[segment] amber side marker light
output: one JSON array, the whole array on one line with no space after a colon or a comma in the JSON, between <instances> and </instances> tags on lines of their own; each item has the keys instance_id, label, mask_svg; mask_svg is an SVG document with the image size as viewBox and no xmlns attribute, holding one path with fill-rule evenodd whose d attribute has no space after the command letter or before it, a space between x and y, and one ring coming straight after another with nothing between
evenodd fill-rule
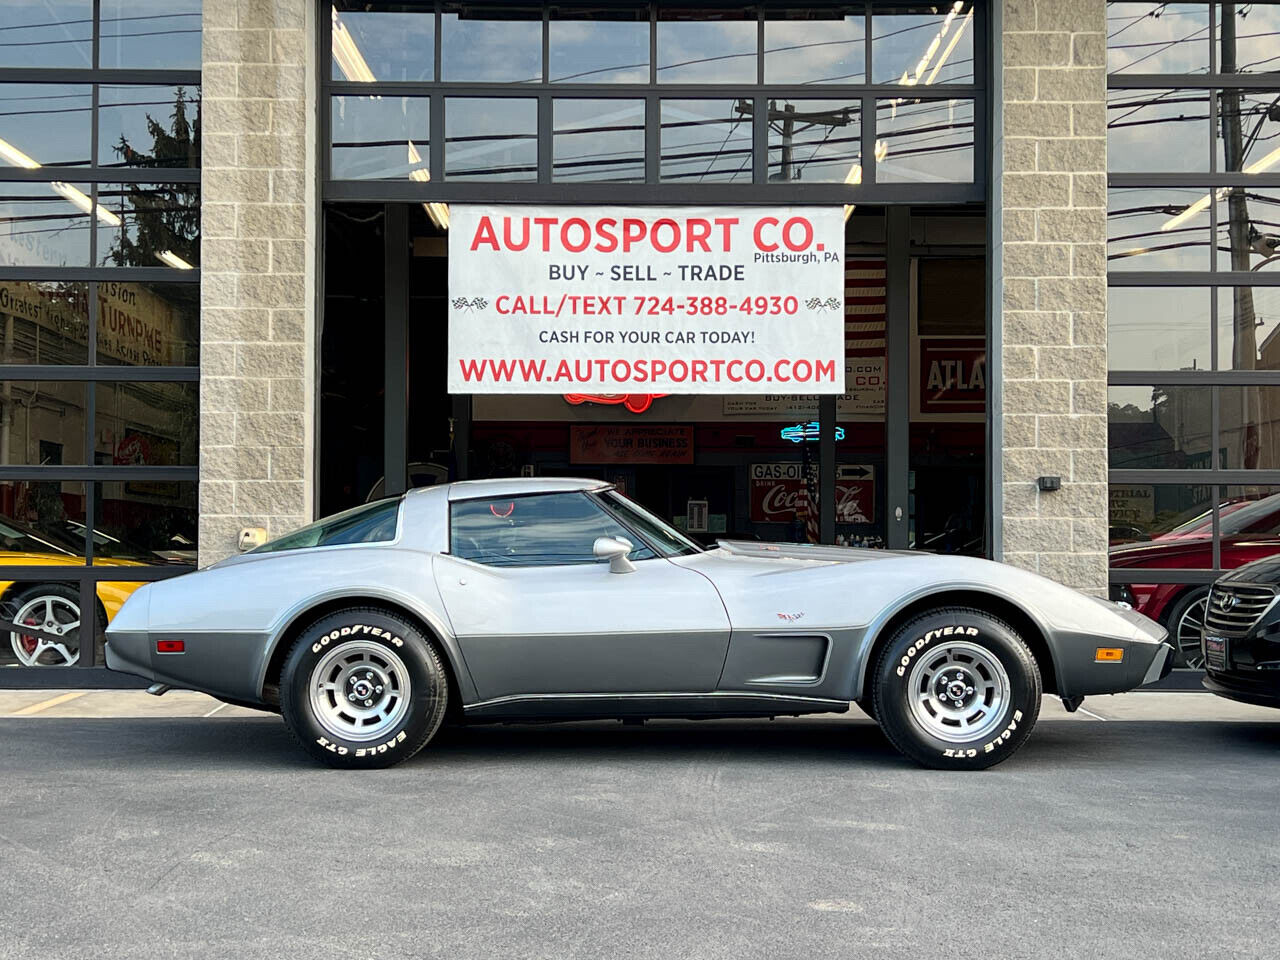
<instances>
[{"instance_id":1,"label":"amber side marker light","mask_svg":"<svg viewBox=\"0 0 1280 960\"><path fill-rule=\"evenodd\" d=\"M181 653L185 652L185 640L158 640L156 643L156 649L157 653Z\"/></svg>"},{"instance_id":2,"label":"amber side marker light","mask_svg":"<svg viewBox=\"0 0 1280 960\"><path fill-rule=\"evenodd\" d=\"M1124 651L1122 648L1107 648L1101 647L1096 649L1095 658L1095 662L1114 662L1118 663L1123 661Z\"/></svg>"}]
</instances>

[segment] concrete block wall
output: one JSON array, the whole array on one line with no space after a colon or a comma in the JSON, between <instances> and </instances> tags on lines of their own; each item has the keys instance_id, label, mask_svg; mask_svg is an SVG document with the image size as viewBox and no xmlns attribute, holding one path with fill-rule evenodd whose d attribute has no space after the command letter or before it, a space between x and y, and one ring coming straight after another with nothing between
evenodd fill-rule
<instances>
[{"instance_id":1,"label":"concrete block wall","mask_svg":"<svg viewBox=\"0 0 1280 960\"><path fill-rule=\"evenodd\" d=\"M202 127L202 307L199 562L208 564L235 552L238 533L244 526L263 526L274 537L311 520L312 493L315 279L315 195L314 0L215 0L203 6Z\"/></svg>"},{"instance_id":2,"label":"concrete block wall","mask_svg":"<svg viewBox=\"0 0 1280 960\"><path fill-rule=\"evenodd\" d=\"M1002 465L1003 559L1091 593L1105 595L1107 587L1107 428L1105 6L1100 0L1002 0L1003 137L1002 299L1003 437ZM1062 477L1059 492L1039 492L1035 480L1044 474Z\"/></svg>"}]
</instances>

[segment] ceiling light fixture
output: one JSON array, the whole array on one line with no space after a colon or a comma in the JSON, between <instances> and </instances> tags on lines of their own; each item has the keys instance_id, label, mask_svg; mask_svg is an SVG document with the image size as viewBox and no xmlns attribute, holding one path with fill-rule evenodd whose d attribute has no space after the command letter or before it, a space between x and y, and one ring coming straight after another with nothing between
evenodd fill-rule
<instances>
[{"instance_id":1,"label":"ceiling light fixture","mask_svg":"<svg viewBox=\"0 0 1280 960\"><path fill-rule=\"evenodd\" d=\"M51 189L79 209L86 213L96 213L97 219L110 226L116 227L122 225L122 220L118 215L99 204L95 207L89 196L73 185L59 181L54 181L49 184Z\"/></svg>"},{"instance_id":2,"label":"ceiling light fixture","mask_svg":"<svg viewBox=\"0 0 1280 960\"><path fill-rule=\"evenodd\" d=\"M3 139L0 139L0 157L2 157L12 165L32 170L41 168L41 164Z\"/></svg>"},{"instance_id":3,"label":"ceiling light fixture","mask_svg":"<svg viewBox=\"0 0 1280 960\"><path fill-rule=\"evenodd\" d=\"M194 266L170 250L164 250L155 254L157 260L172 268L182 270L193 270Z\"/></svg>"},{"instance_id":4,"label":"ceiling light fixture","mask_svg":"<svg viewBox=\"0 0 1280 960\"><path fill-rule=\"evenodd\" d=\"M420 153L412 141L407 141L407 154L410 167L409 178L418 182L430 182L429 168L421 165L423 161ZM436 202L423 202L423 207L434 225L440 230L448 231L450 223L450 212L447 204Z\"/></svg>"},{"instance_id":5,"label":"ceiling light fixture","mask_svg":"<svg viewBox=\"0 0 1280 960\"><path fill-rule=\"evenodd\" d=\"M341 20L335 6L331 6L332 38L332 53L347 80L355 82L372 82L376 79L359 48Z\"/></svg>"},{"instance_id":6,"label":"ceiling light fixture","mask_svg":"<svg viewBox=\"0 0 1280 960\"><path fill-rule=\"evenodd\" d=\"M1210 193L1200 198L1186 207L1183 211L1166 221L1160 228L1160 232L1167 232L1174 229L1207 209L1216 194ZM1250 175L1261 173L1280 163L1280 146L1246 168L1242 172ZM1229 194L1230 188L1220 188L1216 193L1217 199L1221 200L1226 198Z\"/></svg>"}]
</instances>

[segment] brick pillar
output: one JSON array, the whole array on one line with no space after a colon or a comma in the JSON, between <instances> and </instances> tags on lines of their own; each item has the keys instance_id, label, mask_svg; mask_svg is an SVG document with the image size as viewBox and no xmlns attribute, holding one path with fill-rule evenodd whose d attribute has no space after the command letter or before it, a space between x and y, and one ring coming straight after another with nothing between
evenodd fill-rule
<instances>
[{"instance_id":1,"label":"brick pillar","mask_svg":"<svg viewBox=\"0 0 1280 960\"><path fill-rule=\"evenodd\" d=\"M1003 98L1003 350L1003 559L1091 593L1104 595L1107 587L1107 451L1105 4L1098 0L1003 0L1002 50ZM1056 492L1038 492L1036 478L1043 475L1061 476L1063 488Z\"/></svg>"},{"instance_id":2,"label":"brick pillar","mask_svg":"<svg viewBox=\"0 0 1280 960\"><path fill-rule=\"evenodd\" d=\"M242 526L264 526L273 537L311 520L312 486L315 283L315 109L309 52L314 44L314 0L217 0L205 3L203 13L201 375L199 562L207 565L232 553Z\"/></svg>"}]
</instances>

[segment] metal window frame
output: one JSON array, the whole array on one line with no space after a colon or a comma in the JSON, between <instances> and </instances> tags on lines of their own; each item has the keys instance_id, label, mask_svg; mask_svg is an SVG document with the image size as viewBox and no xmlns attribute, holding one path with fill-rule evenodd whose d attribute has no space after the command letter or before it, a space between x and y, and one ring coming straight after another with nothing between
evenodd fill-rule
<instances>
[{"instance_id":1,"label":"metal window frame","mask_svg":"<svg viewBox=\"0 0 1280 960\"><path fill-rule=\"evenodd\" d=\"M1210 290L1210 370L1164 370L1108 369L1107 386L1205 386L1211 390L1210 429L1210 453L1220 449L1221 425L1220 391L1225 388L1240 387L1280 386L1280 370L1218 370L1218 291L1239 286L1280 287L1280 272L1245 273L1219 269L1216 245L1220 220L1217 201L1209 205L1211 246L1205 271L1108 270L1108 287L1196 287ZM1209 2L1209 72L1205 74L1108 74L1107 90L1210 90L1209 142L1206 168L1203 172L1108 173L1108 188L1191 188L1209 191L1225 186L1242 186L1280 190L1280 169L1256 174L1218 170L1218 90L1274 91L1280 98L1280 74L1219 73L1219 3ZM1109 583L1208 584L1221 575L1220 506L1225 487L1280 485L1280 470L1227 469L1215 465L1205 469L1108 469L1108 484L1178 484L1212 486L1212 567L1208 569L1152 569L1114 568L1109 571Z\"/></svg>"},{"instance_id":2,"label":"metal window frame","mask_svg":"<svg viewBox=\"0 0 1280 960\"><path fill-rule=\"evenodd\" d=\"M75 282L87 284L87 362L73 365L0 364L0 381L80 382L85 384L85 458L90 458L95 446L96 384L177 382L200 384L199 366L135 366L99 363L97 348L97 323L100 283L108 282L200 284L200 268L184 271L163 267L114 267L97 265L99 226L89 214L89 263L64 267L0 265L0 281ZM55 180L83 185L96 205L99 185L117 183L200 184L201 168L119 168L98 165L101 86L181 86L201 90L202 71L183 69L100 69L100 0L93 0L92 66L87 68L0 67L0 83L89 85L91 101L89 164L80 167L0 168L0 183L47 183ZM0 465L0 482L71 482L83 484L85 501L85 564L78 566L0 565L0 577L8 581L76 584L82 611L95 609L97 584L105 582L153 582L190 572L195 567L183 564L121 567L94 562L95 511L101 483L135 481L179 481L199 485L199 464L180 466L87 465ZM52 687L134 689L147 685L145 680L108 670L96 660L96 636L93 643L82 640L80 661L72 667L0 668L0 689Z\"/></svg>"}]
</instances>

